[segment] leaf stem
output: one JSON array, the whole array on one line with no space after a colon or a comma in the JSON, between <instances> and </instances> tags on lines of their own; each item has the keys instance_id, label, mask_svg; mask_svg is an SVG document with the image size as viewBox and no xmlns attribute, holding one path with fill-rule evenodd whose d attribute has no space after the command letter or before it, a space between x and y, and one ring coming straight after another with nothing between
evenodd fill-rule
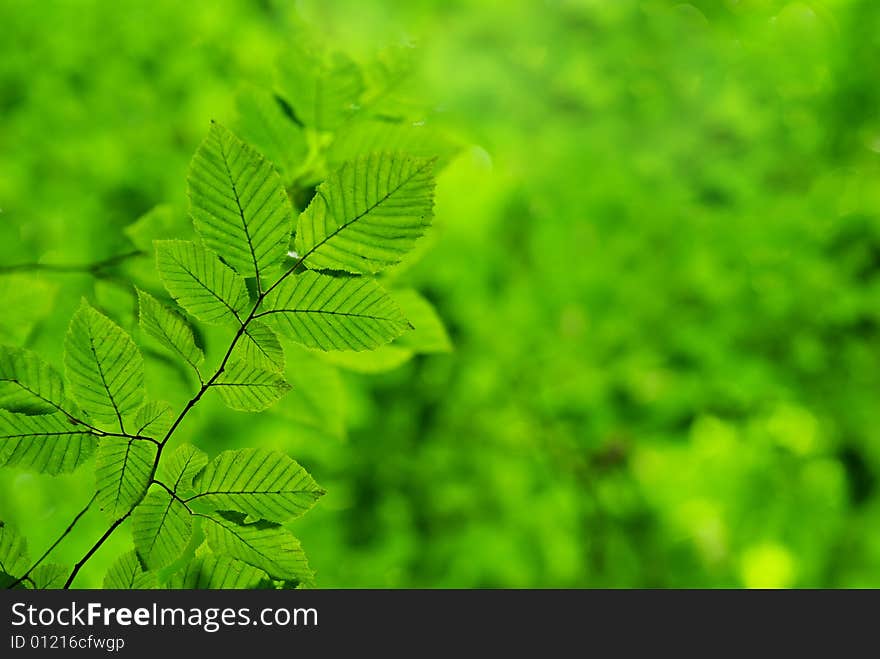
<instances>
[{"instance_id":1,"label":"leaf stem","mask_svg":"<svg viewBox=\"0 0 880 659\"><path fill-rule=\"evenodd\" d=\"M151 482L151 484L156 484L160 486L167 491L169 495L180 503L185 506L187 510L191 515L195 514L193 510L188 506L188 500L185 500L182 498L173 490L166 484L163 482L154 478Z\"/></svg>"}]
</instances>

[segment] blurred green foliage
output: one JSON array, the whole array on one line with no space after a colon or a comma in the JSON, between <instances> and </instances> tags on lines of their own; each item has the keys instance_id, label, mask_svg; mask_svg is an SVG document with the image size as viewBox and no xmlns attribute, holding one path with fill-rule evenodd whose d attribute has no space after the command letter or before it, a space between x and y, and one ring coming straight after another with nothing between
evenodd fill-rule
<instances>
[{"instance_id":1,"label":"blurred green foliage","mask_svg":"<svg viewBox=\"0 0 880 659\"><path fill-rule=\"evenodd\" d=\"M0 341L32 347L57 361L68 320L84 294L131 326L129 281L148 265L134 260L85 274L7 267L23 263L86 264L129 251L138 239L126 226L160 202L183 207L185 168L210 119L234 122L238 91L271 84L277 58L306 22L317 39L364 62L385 45L413 41L417 71L407 86L408 111L466 144L438 179L436 229L421 261L397 274L401 283L425 292L447 324L455 350L449 355L419 356L383 374L363 362L331 368L305 354L289 370L299 396L308 397L311 385L333 393L334 407L298 405L256 417L233 413L211 400L189 418L180 435L212 454L235 445L280 448L296 457L329 492L318 507L294 526L323 586L460 587L880 586L880 440L876 420L880 385L880 90L875 81L880 52L880 4L872 0L704 0L687 3L645 0L333 2L30 2L9 0L0 6L0 287ZM36 555L55 538L92 492L91 471L53 478L0 471L0 517L22 530ZM179 405L193 385L158 359L148 359L148 388ZM60 547L58 561L74 562L105 528L98 514L84 518L83 532ZM97 586L107 565L130 546L122 534L101 549L81 584ZM221 339L203 336L210 355Z\"/></svg>"}]
</instances>

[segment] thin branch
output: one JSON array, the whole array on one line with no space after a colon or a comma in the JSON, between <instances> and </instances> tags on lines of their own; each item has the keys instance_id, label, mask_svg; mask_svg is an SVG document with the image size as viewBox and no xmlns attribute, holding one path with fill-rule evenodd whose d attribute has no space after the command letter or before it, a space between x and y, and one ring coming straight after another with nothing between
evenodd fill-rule
<instances>
[{"instance_id":1,"label":"thin branch","mask_svg":"<svg viewBox=\"0 0 880 659\"><path fill-rule=\"evenodd\" d=\"M188 505L187 500L182 499L178 494L167 485L163 482L154 478L151 482L151 484L156 484L160 486L168 492L171 497L179 502L186 507L187 511L191 514L196 514L192 510Z\"/></svg>"},{"instance_id":2,"label":"thin branch","mask_svg":"<svg viewBox=\"0 0 880 659\"><path fill-rule=\"evenodd\" d=\"M131 440L135 440L148 441L160 446L160 442L155 438L138 434L134 434L107 432L101 431L97 433L93 433L101 437L114 437L125 438Z\"/></svg>"},{"instance_id":3,"label":"thin branch","mask_svg":"<svg viewBox=\"0 0 880 659\"><path fill-rule=\"evenodd\" d=\"M132 258L146 255L143 251L137 250L120 254L95 262L83 264L26 263L7 266L0 266L0 274L19 272L50 272L62 274L73 274L77 273L94 274Z\"/></svg>"},{"instance_id":4,"label":"thin branch","mask_svg":"<svg viewBox=\"0 0 880 659\"><path fill-rule=\"evenodd\" d=\"M62 541L66 537L70 534L77 523L86 513L94 502L97 497L98 492L95 492L92 497L83 509L76 515L72 521L60 536L55 541L28 570L7 588L13 588L23 581L29 580L29 576L48 556Z\"/></svg>"}]
</instances>

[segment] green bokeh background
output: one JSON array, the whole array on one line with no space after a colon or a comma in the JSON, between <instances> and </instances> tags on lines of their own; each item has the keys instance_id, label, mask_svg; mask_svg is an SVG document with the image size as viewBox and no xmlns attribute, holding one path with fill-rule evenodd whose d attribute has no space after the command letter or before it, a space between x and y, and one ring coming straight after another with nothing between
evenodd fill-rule
<instances>
[{"instance_id":1,"label":"green bokeh background","mask_svg":"<svg viewBox=\"0 0 880 659\"><path fill-rule=\"evenodd\" d=\"M874 0L702 0L689 3L627 0L468 1L130 2L4 0L0 10L0 264L91 262L131 248L122 229L159 202L185 204L185 169L211 118L231 119L237 89L271 81L274 61L301 21L322 41L357 57L403 39L417 43L419 99L433 124L458 137L464 147L439 177L432 247L403 277L434 301L456 346L453 354L418 357L387 373L367 375L344 371L321 383L348 429L344 435L291 420L280 409L257 416L236 414L208 399L187 420L180 435L211 453L234 446L272 446L296 457L329 492L314 510L291 526L303 543L322 587L880 587L880 431L877 424L880 378L880 4ZM58 362L66 324L83 295L108 309L125 307L126 282L47 272L0 273L0 341L30 346ZM20 529L36 556L52 541L91 495L93 480L88 469L58 478L0 470L0 518ZM180 405L192 387L157 359L149 359L149 391ZM74 563L107 526L96 510L59 549L55 560ZM104 570L131 542L121 531L96 555L77 585L99 587Z\"/></svg>"}]
</instances>

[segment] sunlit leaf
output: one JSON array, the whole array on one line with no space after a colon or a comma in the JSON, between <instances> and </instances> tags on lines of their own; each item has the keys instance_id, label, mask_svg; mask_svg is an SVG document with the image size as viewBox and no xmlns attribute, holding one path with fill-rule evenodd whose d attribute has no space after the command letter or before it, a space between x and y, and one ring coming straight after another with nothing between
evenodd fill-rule
<instances>
[{"instance_id":1,"label":"sunlit leaf","mask_svg":"<svg viewBox=\"0 0 880 659\"><path fill-rule=\"evenodd\" d=\"M173 310L168 308L148 293L137 288L139 304L139 312L140 326L142 330L156 339L162 344L176 353L188 363L195 368L203 361L204 357L202 350L196 345L192 328L184 317Z\"/></svg>"},{"instance_id":2,"label":"sunlit leaf","mask_svg":"<svg viewBox=\"0 0 880 659\"><path fill-rule=\"evenodd\" d=\"M132 518L132 530L136 549L145 566L150 570L157 569L169 564L179 557L186 547L192 532L192 518L185 506L166 491L154 485L152 489L134 511Z\"/></svg>"},{"instance_id":3,"label":"sunlit leaf","mask_svg":"<svg viewBox=\"0 0 880 659\"><path fill-rule=\"evenodd\" d=\"M0 520L0 588L7 588L21 577L29 567L29 559L26 540L14 529L4 522Z\"/></svg>"},{"instance_id":4,"label":"sunlit leaf","mask_svg":"<svg viewBox=\"0 0 880 659\"><path fill-rule=\"evenodd\" d=\"M136 551L132 550L121 555L110 567L103 580L103 588L108 589L154 589L158 585L155 573L146 571L141 563Z\"/></svg>"},{"instance_id":5,"label":"sunlit leaf","mask_svg":"<svg viewBox=\"0 0 880 659\"><path fill-rule=\"evenodd\" d=\"M309 268L343 270L355 273L374 273L401 260L431 223L434 191L433 160L394 153L373 153L345 163L320 185L314 198L298 220L295 241L295 250Z\"/></svg>"},{"instance_id":6,"label":"sunlit leaf","mask_svg":"<svg viewBox=\"0 0 880 659\"><path fill-rule=\"evenodd\" d=\"M210 323L220 323L238 320L250 301L243 279L219 259L217 255L192 242L170 240L156 242L157 264L160 275L168 291L181 306L198 319Z\"/></svg>"},{"instance_id":7,"label":"sunlit leaf","mask_svg":"<svg viewBox=\"0 0 880 659\"><path fill-rule=\"evenodd\" d=\"M245 562L264 571L274 578L310 583L314 576L298 539L282 526L264 521L244 523L236 515L228 514L224 516L218 515L204 521L208 543L216 553L227 555Z\"/></svg>"},{"instance_id":8,"label":"sunlit leaf","mask_svg":"<svg viewBox=\"0 0 880 659\"><path fill-rule=\"evenodd\" d=\"M392 340L409 328L408 322L393 299L370 277L335 277L320 273L308 271L297 275L289 276L267 295L258 315L283 335L307 346L324 350L369 350Z\"/></svg>"},{"instance_id":9,"label":"sunlit leaf","mask_svg":"<svg viewBox=\"0 0 880 659\"><path fill-rule=\"evenodd\" d=\"M173 589L209 590L220 589L256 589L268 586L269 580L268 576L265 572L242 561L226 556L209 553L191 561L183 570L176 573L170 578L167 587Z\"/></svg>"},{"instance_id":10,"label":"sunlit leaf","mask_svg":"<svg viewBox=\"0 0 880 659\"><path fill-rule=\"evenodd\" d=\"M242 361L232 361L226 367L223 373L212 386L216 388L225 404L235 410L251 412L262 411L275 403L289 390L290 386L278 372L261 369Z\"/></svg>"},{"instance_id":11,"label":"sunlit leaf","mask_svg":"<svg viewBox=\"0 0 880 659\"><path fill-rule=\"evenodd\" d=\"M163 481L179 494L191 490L193 478L208 464L208 456L201 450L190 444L183 444L160 463L160 474Z\"/></svg>"},{"instance_id":12,"label":"sunlit leaf","mask_svg":"<svg viewBox=\"0 0 880 659\"><path fill-rule=\"evenodd\" d=\"M77 401L92 417L104 421L116 421L123 429L123 415L135 412L144 401L144 369L142 356L129 335L111 320L93 308L84 300L72 319L65 340L64 360L67 378L71 386L71 391Z\"/></svg>"},{"instance_id":13,"label":"sunlit leaf","mask_svg":"<svg viewBox=\"0 0 880 659\"><path fill-rule=\"evenodd\" d=\"M64 401L64 390L62 376L52 367L41 359L37 354L25 349L0 346L0 408L15 412L30 414L44 414L58 411Z\"/></svg>"},{"instance_id":14,"label":"sunlit leaf","mask_svg":"<svg viewBox=\"0 0 880 659\"><path fill-rule=\"evenodd\" d=\"M280 522L285 522L300 516L311 508L324 492L302 466L283 453L261 449L242 449L222 452L201 471L193 483L195 493L191 500L215 510L233 510L242 512L254 519L262 519Z\"/></svg>"},{"instance_id":15,"label":"sunlit leaf","mask_svg":"<svg viewBox=\"0 0 880 659\"><path fill-rule=\"evenodd\" d=\"M71 472L93 455L98 443L98 437L89 429L81 425L76 425L64 415L58 414L31 416L12 413L0 410L0 465L15 467L37 472L55 474Z\"/></svg>"},{"instance_id":16,"label":"sunlit leaf","mask_svg":"<svg viewBox=\"0 0 880 659\"><path fill-rule=\"evenodd\" d=\"M214 123L192 160L187 181L190 201L190 211L196 228L207 246L244 276L261 278L273 266L279 265L286 254L293 223L293 210L280 178L270 162L224 127Z\"/></svg>"},{"instance_id":17,"label":"sunlit leaf","mask_svg":"<svg viewBox=\"0 0 880 659\"><path fill-rule=\"evenodd\" d=\"M145 493L150 483L157 450L157 446L154 442L123 437L103 437L97 450L95 470L99 506L111 519L115 519L129 510Z\"/></svg>"}]
</instances>

